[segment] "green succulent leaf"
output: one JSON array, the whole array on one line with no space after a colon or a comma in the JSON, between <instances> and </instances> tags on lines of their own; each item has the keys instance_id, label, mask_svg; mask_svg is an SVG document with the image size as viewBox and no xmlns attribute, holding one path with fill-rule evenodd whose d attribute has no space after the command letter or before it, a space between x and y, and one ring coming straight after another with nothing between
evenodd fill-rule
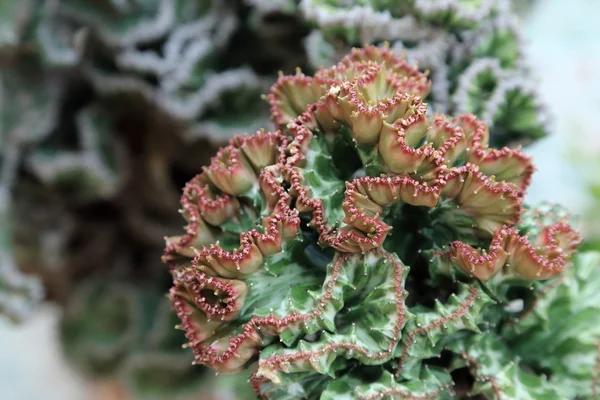
<instances>
[{"instance_id":1,"label":"green succulent leaf","mask_svg":"<svg viewBox=\"0 0 600 400\"><path fill-rule=\"evenodd\" d=\"M527 314L521 317L518 323L508 328L505 334L510 345L524 361L548 371L551 380L560 386L565 396L570 397L576 395L591 396L597 388L598 345L600 341L600 301L599 297L600 279L600 252L587 252L576 256L571 267L559 282L550 282L539 291L539 296L535 304Z\"/></svg>"},{"instance_id":2,"label":"green succulent leaf","mask_svg":"<svg viewBox=\"0 0 600 400\"><path fill-rule=\"evenodd\" d=\"M459 356L454 361L453 368L467 367L475 379L470 395L483 395L488 398L497 400L507 398L521 398L530 400L553 399L564 398L560 390L554 383L542 376L537 375L527 371L526 366L520 363L518 358L510 347L490 333L467 336L464 340L451 343L448 348Z\"/></svg>"},{"instance_id":3,"label":"green succulent leaf","mask_svg":"<svg viewBox=\"0 0 600 400\"><path fill-rule=\"evenodd\" d=\"M452 381L450 375L444 370L437 368L425 368L416 379L400 381L392 374L384 370L370 371L371 375L380 376L374 379L363 375L350 373L338 379L333 380L322 394L321 399L325 400L367 398L403 398L426 399L430 398L443 399L451 398L449 390Z\"/></svg>"},{"instance_id":4,"label":"green succulent leaf","mask_svg":"<svg viewBox=\"0 0 600 400\"><path fill-rule=\"evenodd\" d=\"M174 281L169 296L198 362L220 372L238 374L253 365L250 383L256 393L266 399L401 398L424 399L483 395L490 398L559 398L567 394L559 384L543 375L547 367L519 357L504 330L521 326L526 307L537 304L535 298L561 282L581 239L570 224L572 217L564 210L555 206L523 207L523 197L533 172L532 160L516 149L489 149L489 128L474 115L426 118L427 105L420 100L431 90L426 76L384 47L367 46L353 51L336 66L307 75L281 76L266 97L279 132L235 137L211 159L210 166L186 185L182 199L183 214L188 223L185 235L167 238L163 260L171 266ZM474 106L486 103L475 112L485 113L496 89L475 78L473 90L466 94ZM481 61L482 73L498 86L505 73L497 59ZM439 23L453 24L450 10L440 6L429 15ZM336 4L328 3L315 12L335 12ZM574 332L565 330L565 339Z\"/></svg>"}]
</instances>

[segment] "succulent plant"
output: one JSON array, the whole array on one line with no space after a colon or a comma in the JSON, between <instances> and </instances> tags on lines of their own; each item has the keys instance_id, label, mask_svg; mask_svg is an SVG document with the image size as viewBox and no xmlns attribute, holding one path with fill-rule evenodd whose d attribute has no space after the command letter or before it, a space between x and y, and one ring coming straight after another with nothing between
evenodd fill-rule
<instances>
[{"instance_id":1,"label":"succulent plant","mask_svg":"<svg viewBox=\"0 0 600 400\"><path fill-rule=\"evenodd\" d=\"M428 118L426 98L432 85L424 74L388 49L370 46L354 50L331 69L320 69L311 77L300 73L280 77L267 96L278 131L234 137L183 190L181 213L188 222L185 235L168 237L163 260L170 266L174 284L169 294L197 363L227 374L252 369L251 383L258 396L275 399L410 398L414 399L451 398L481 394L488 398L573 398L598 391L593 348L600 343L597 327L598 303L593 300L600 271L597 253L572 257L581 240L570 224L572 217L563 209L547 205L528 207L522 201L534 170L531 159L516 149L490 149L488 126L470 114L450 118L440 114ZM547 348L555 349L556 356L546 357Z\"/></svg>"},{"instance_id":2,"label":"succulent plant","mask_svg":"<svg viewBox=\"0 0 600 400\"><path fill-rule=\"evenodd\" d=\"M174 324L173 317L168 304L158 291L144 290L130 284L98 280L89 280L80 286L67 305L60 327L61 339L65 355L78 370L96 379L111 377L121 382L133 398L185 398L191 398L199 393L199 387L202 383L203 371L190 368L190 357L182 348L182 337L171 328Z\"/></svg>"},{"instance_id":3,"label":"succulent plant","mask_svg":"<svg viewBox=\"0 0 600 400\"><path fill-rule=\"evenodd\" d=\"M368 43L379 44L388 40L396 52L404 52L409 61L417 61L420 67L430 70L433 82L431 93L427 99L436 112L454 114L473 113L489 124L491 144L499 146L515 141L528 142L544 136L548 130L548 116L537 94L525 61L518 25L507 1L495 0L464 1L458 0L439 2L430 0L366 1L300 0L298 10L316 27L306 40L306 53L314 66L328 65L347 52L351 46L358 46Z\"/></svg>"},{"instance_id":4,"label":"succulent plant","mask_svg":"<svg viewBox=\"0 0 600 400\"><path fill-rule=\"evenodd\" d=\"M596 251L577 254L573 262L573 266L557 279L540 287L540 296L534 299L534 303L525 312L518 324L512 324L506 327L504 333L509 347L526 363L541 371L550 372L550 381L560 394L559 398L594 398L600 395L600 347L599 334L600 308L598 298L598 290L600 286L600 253Z\"/></svg>"},{"instance_id":5,"label":"succulent plant","mask_svg":"<svg viewBox=\"0 0 600 400\"><path fill-rule=\"evenodd\" d=\"M221 143L241 128L250 132L264 123L268 113L268 103L257 101L258 93L274 80L274 70L292 71L291 65L307 65L305 52L316 63L313 49L321 49L314 38L320 35L329 43L342 43L341 50L361 40L390 40L395 47L410 45L402 36L364 36L360 28L339 28L318 22L332 11L344 27L356 20L353 6L290 1L264 2L259 1L173 0L132 1L12 0L4 2L0 59L8 98L25 99L10 104L10 112L2 115L3 125L16 126L21 134L19 174L14 192L20 217L32 222L14 227L18 264L45 276L45 282L55 282L50 295L62 290L67 294L71 273L65 274L60 270L94 269L84 255L92 253L97 268L112 264L110 246L94 246L91 242L119 241L117 230L106 226L99 230L96 216L103 215L104 225L111 219L113 226L126 226L135 243L127 247L153 246L152 253L160 253L159 233L174 232L178 217L174 210L179 188L204 162L204 158L191 158L185 154L213 154L208 141ZM373 10L393 15L392 20L414 20L413 14L422 16L422 27L413 31L421 37L427 32L452 44L452 49L428 52L447 70L446 79L439 78L438 67L431 66L434 82L432 100L435 111L469 111L487 118L495 108L471 108L494 103L512 116L491 121L491 142L502 143L529 130L536 106L516 91L510 103L502 103L500 96L486 92L495 82L514 82L522 71L516 33L506 11L493 2L486 3L481 23L468 13L458 12L459 18L436 19L415 12L422 2L400 2L395 5L378 4ZM466 91L451 89L452 93L467 93L469 107L441 106L444 101L437 93L438 82L458 82L459 76L468 76L474 64L480 65L475 79L483 84ZM309 37L307 51L303 51L301 41L309 32L307 24L314 23L318 26ZM53 211L44 215L32 210L40 203L52 204ZM422 66L429 66L415 51L407 49L409 58L420 59ZM495 26L507 27L507 35L499 35ZM444 61L452 52L452 61L447 67ZM477 47L468 47L478 36ZM54 246L49 257L48 242ZM351 31L360 33L352 38Z\"/></svg>"},{"instance_id":6,"label":"succulent plant","mask_svg":"<svg viewBox=\"0 0 600 400\"><path fill-rule=\"evenodd\" d=\"M476 248L489 244L512 247L523 194L533 170L529 159L516 150L487 150L487 143L500 144L539 137L545 128L537 97L525 83L517 31L507 12L495 2L479 2L482 12L469 14L467 6L428 13L424 1L360 3L307 1L163 0L137 1L7 0L0 5L1 130L2 174L15 175L6 189L17 224L3 224L12 243L3 247L0 292L8 290L11 308L22 293L28 305L42 299L40 285L28 278L16 278L16 265L43 278L49 297L67 307L64 327L73 343L64 346L71 359L94 377L114 368L134 393L174 395L171 386L152 387L149 371L126 372L136 348L150 368L156 359L141 335L133 346L116 348L108 331L110 364L98 366L88 341L95 334L87 327L89 315L72 314L75 300L91 296L98 276L122 282L130 296L117 285L115 300L98 293L98 308L108 300L105 319L121 321L121 310L110 306L112 300L138 303L138 293L155 290L164 277L156 263L162 247L161 236L178 234L178 189L206 162L215 142L223 143L239 130L252 131L267 122L269 104L256 99L275 80L273 72L299 65L329 63L352 45L387 40L432 71L433 87L422 73L385 51L367 49L363 56L384 66L355 67L356 59L337 69L319 71L314 79L304 76L282 77L268 97L279 132L233 139L209 168L186 187L183 213L190 221L188 237L171 239L167 256L178 282L171 296L180 314L191 306L181 300L194 280L208 278L189 269L195 252L218 241L219 245L201 257L225 257L225 266L209 265L226 286L227 312L207 321L204 305L194 314L201 326L218 327L223 343L247 327L251 346L232 353L238 365L223 367L210 361L198 338L192 340L198 361L228 372L243 368L261 348L264 360L284 350L269 346L279 338L292 349L343 339L365 328L350 328L347 321L387 300L365 301L367 291L378 285L392 299L400 295L384 284L391 273L402 282L408 328L417 304L433 305L423 288L444 288L442 299L450 293L444 276L454 270L444 248L455 239ZM380 359L370 368L362 357L337 360L332 368L347 377L339 385L363 385L363 373L387 387L405 383L410 390L431 392L429 386L412 382L407 371L399 379L381 375L394 362ZM372 109L349 85L355 72L380 79L388 61L394 63L389 84L401 95ZM270 397L299 396L301 392L321 394L329 380L321 370L281 376L283 388L262 384L260 390ZM259 335L263 318L270 318L270 307L278 318L321 309L313 321L265 328L269 334ZM504 198L481 212L462 198L462 176L473 187L486 188L481 199ZM430 102L436 112L474 113L489 123L491 134L472 116L426 121L424 104L414 94ZM393 122L410 112L427 133L411 132L395 143ZM192 382L177 352L173 379L185 388L200 387L205 378ZM443 284L419 283L430 275L422 267L433 250ZM372 181L383 196L372 206L366 177L384 173L393 180L387 193L387 181ZM372 323L380 330L392 329L399 310L387 307ZM338 277L346 267L379 271L376 278L363 283L358 276ZM470 300L471 280L442 309L451 314L461 307L452 302ZM338 86L350 97L341 110L330 103ZM447 372L433 369L422 376L447 386ZM563 258L550 256L549 268L558 268L570 252L565 250ZM379 347L404 342L374 335ZM252 288L254 284L274 293L269 300ZM472 309L477 312L488 299L483 293ZM347 294L344 278L356 287L355 295ZM345 181L354 184L345 200ZM494 207L502 208L500 215L488 216ZM337 301L324 281L342 297ZM317 306L322 295L332 302ZM401 197L413 189L414 200ZM215 279L218 297L224 287ZM407 234L390 234L390 226ZM256 383L270 373L255 374ZM472 249L464 247L459 254L470 255ZM202 291L209 304L217 300ZM299 304L282 305L290 297ZM254 264L264 257L266 268ZM102 284L111 294L113 283ZM307 34L306 52L300 42ZM374 146L380 139L391 145ZM557 224L550 233L562 233ZM209 263L199 257L195 264Z\"/></svg>"}]
</instances>

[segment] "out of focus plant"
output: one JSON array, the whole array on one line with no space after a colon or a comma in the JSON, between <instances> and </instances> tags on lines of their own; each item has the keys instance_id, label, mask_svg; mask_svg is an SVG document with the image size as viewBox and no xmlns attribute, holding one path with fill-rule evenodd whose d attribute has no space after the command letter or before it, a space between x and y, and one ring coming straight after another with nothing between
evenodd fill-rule
<instances>
[{"instance_id":1,"label":"out of focus plant","mask_svg":"<svg viewBox=\"0 0 600 400\"><path fill-rule=\"evenodd\" d=\"M581 240L565 210L551 205L525 206L522 201L533 172L532 160L516 149L491 149L487 125L471 114L450 118L443 115L427 118L424 99L432 86L425 75L386 48L367 47L354 50L331 68L318 70L312 78L301 73L280 77L268 96L277 132L234 137L184 189L181 212L188 222L185 236L168 237L164 258L174 275L170 296L197 362L223 373L237 373L251 367L253 388L262 398L283 399L461 398L480 395L492 399L590 398L597 394L600 335L600 253L574 254Z\"/></svg>"},{"instance_id":2,"label":"out of focus plant","mask_svg":"<svg viewBox=\"0 0 600 400\"><path fill-rule=\"evenodd\" d=\"M172 328L178 322L168 301L160 291L124 283L117 283L105 280L89 280L78 289L67 305L61 327L61 339L65 353L74 366L94 379L106 379L117 383L130 399L243 399L242 392L235 389L248 378L220 382L207 369L189 368L193 358L183 345L184 335Z\"/></svg>"},{"instance_id":3,"label":"out of focus plant","mask_svg":"<svg viewBox=\"0 0 600 400\"><path fill-rule=\"evenodd\" d=\"M12 247L13 243L13 232L9 216L14 210L11 189L16 177L19 157L19 142L28 133L11 124L10 118L15 118L11 114L11 100L6 96L4 76L0 75L0 141L0 316L6 316L15 321L20 321L26 318L43 299L44 291L40 281L37 277L24 275L18 267L15 260Z\"/></svg>"},{"instance_id":4,"label":"out of focus plant","mask_svg":"<svg viewBox=\"0 0 600 400\"><path fill-rule=\"evenodd\" d=\"M17 266L13 256L11 246L12 242L10 228L7 223L10 208L8 188L0 184L0 219L1 223L0 230L0 316L5 316L17 322L22 320L29 316L36 306L42 301L44 293L40 280L33 276L28 276L22 273Z\"/></svg>"},{"instance_id":5,"label":"out of focus plant","mask_svg":"<svg viewBox=\"0 0 600 400\"><path fill-rule=\"evenodd\" d=\"M266 104L256 98L274 80L272 73L278 69L290 72L293 67L328 63L352 45L386 40L431 71L435 82L428 100L438 112L472 112L490 122L492 144L540 137L538 101L525 93L522 83L528 79L515 26L509 11L495 2L482 2L479 13L462 4L435 11L422 2L375 3L371 5L335 2L176 0L129 1L9 0L2 3L0 58L6 104L2 117L3 131L18 131L19 160L17 186L12 190L17 199L19 217L32 223L15 225L18 264L43 275L52 297L66 296L72 275L81 277L94 268L87 260L94 258L98 267L112 263L109 240L123 241L112 228L125 226L136 239L158 251L158 233L175 232L176 214L172 212L180 188L213 150L209 142L226 141L233 131L252 131L263 125L268 116Z\"/></svg>"}]
</instances>

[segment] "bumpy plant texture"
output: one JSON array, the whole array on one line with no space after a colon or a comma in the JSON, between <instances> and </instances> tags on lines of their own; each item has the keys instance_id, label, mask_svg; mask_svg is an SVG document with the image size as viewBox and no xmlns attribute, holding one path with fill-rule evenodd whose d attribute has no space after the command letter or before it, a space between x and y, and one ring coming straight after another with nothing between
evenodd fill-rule
<instances>
[{"instance_id":1,"label":"bumpy plant texture","mask_svg":"<svg viewBox=\"0 0 600 400\"><path fill-rule=\"evenodd\" d=\"M344 33L334 35L306 11L311 4L294 1L218 0L151 0L145 1L101 0L2 0L0 6L0 136L2 176L10 177L3 186L12 202L1 224L11 241L3 241L0 293L5 293L1 307L18 317L43 296L39 284L22 276L15 267L41 276L49 298L70 305L77 287L95 276L122 281L135 287L160 286L163 275L157 261L162 250L162 234L177 235L180 224L176 209L180 188L209 160L213 142L226 142L233 132L254 130L268 119L268 104L256 99L275 79L276 70L292 71L292 65L308 66L307 57L318 64L336 55L328 52L332 42L340 49L367 41L391 40L394 46L420 43L395 36L373 38L345 35L354 29L349 18ZM535 120L537 103L517 90L505 107L513 118L492 118L493 143L503 143L520 135L531 137L529 121ZM506 65L520 64L510 41L498 40L490 33L483 42L483 56L446 50L439 58L450 60L448 82L455 82L475 58L503 55L502 78L522 72ZM481 32L495 18L481 18L481 25L469 27L419 20L416 32L427 32L452 38ZM469 95L474 105L489 104L492 89L501 79L494 75L477 84ZM434 93L429 96L438 111L443 111L444 97ZM443 75L420 59L436 78ZM340 170L357 169L356 159ZM464 108L485 118L480 109ZM79 348L83 358L87 351L83 345ZM339 206L327 206L339 214ZM302 40L309 34L305 51ZM448 53L464 55L449 58ZM453 39L452 48L460 49ZM450 104L446 110L458 110Z\"/></svg>"},{"instance_id":2,"label":"bumpy plant texture","mask_svg":"<svg viewBox=\"0 0 600 400\"><path fill-rule=\"evenodd\" d=\"M413 399L454 398L480 394L493 399L572 398L597 392L596 347L600 341L598 326L598 255L584 255L570 262L580 240L565 211L553 207L527 208L521 203L534 169L531 160L518 150L488 148L488 126L469 114L456 117L426 116L427 106L422 100L432 87L426 76L387 49L370 47L354 50L333 68L318 70L314 76L282 76L267 96L279 131L234 137L184 189L181 212L188 222L185 235L167 238L164 260L170 265L174 283L169 295L195 356L195 362L227 374L252 369L251 383L258 396L275 399L409 398Z\"/></svg>"},{"instance_id":3,"label":"bumpy plant texture","mask_svg":"<svg viewBox=\"0 0 600 400\"><path fill-rule=\"evenodd\" d=\"M524 61L518 24L511 9L511 2L506 0L451 0L447 1L425 0L372 1L344 0L289 0L277 1L251 0L266 13L276 8L280 12L301 13L304 19L316 28L306 37L305 46L310 63L315 66L329 65L337 61L353 46L360 46L366 43L379 44L388 40L398 54L405 53L408 60L418 62L420 68L430 70L433 82L432 90L427 100L436 112L453 114L473 113L490 125L492 145L504 145L515 140L530 141L542 137L547 133L548 118L535 89L535 85Z\"/></svg>"},{"instance_id":4,"label":"bumpy plant texture","mask_svg":"<svg viewBox=\"0 0 600 400\"><path fill-rule=\"evenodd\" d=\"M78 67L100 95L128 95L147 100L170 117L192 123L202 121L203 126L212 133L226 135L232 120L219 121L218 109L222 102L228 102L228 109L237 113L241 119L243 110L248 111L247 118L257 111L234 106L251 104L248 100L265 86L258 74L242 60L237 67L223 68L225 52L229 43L243 22L238 16L240 6L237 1L196 0L192 1L172 0L153 0L144 2L124 1L63 0L59 2L43 0L8 0L4 6L0 45L12 51L20 48L37 55L44 69ZM239 94L236 99L226 98L233 93ZM245 119L246 126L252 122Z\"/></svg>"}]
</instances>

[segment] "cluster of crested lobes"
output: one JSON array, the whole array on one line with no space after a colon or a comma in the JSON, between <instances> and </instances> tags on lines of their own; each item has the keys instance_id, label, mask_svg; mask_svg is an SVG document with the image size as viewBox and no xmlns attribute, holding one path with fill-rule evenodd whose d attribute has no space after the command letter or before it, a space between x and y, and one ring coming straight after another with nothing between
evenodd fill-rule
<instances>
[{"instance_id":1,"label":"cluster of crested lobes","mask_svg":"<svg viewBox=\"0 0 600 400\"><path fill-rule=\"evenodd\" d=\"M488 127L470 114L452 118L439 115L428 118L423 100L431 86L426 76L385 48L368 47L355 50L332 68L319 70L312 78L301 73L279 78L268 96L273 120L280 130L234 137L184 189L181 212L188 222L185 235L168 238L163 260L170 265L174 283L169 295L195 355L195 362L224 373L237 373L253 364L252 386L261 397L277 399L290 398L400 398L423 399L458 396L464 390L502 398L503 385L453 386L452 365L443 361L431 362L445 349L458 358L448 344L496 331L507 319L515 320L504 308L515 295L513 288L533 288L519 293L526 301L538 291L531 284L561 275L580 238L568 224L567 217L543 218L523 231L519 224L524 211L523 196L534 169L530 159L518 150L488 148Z\"/></svg>"},{"instance_id":2,"label":"cluster of crested lobes","mask_svg":"<svg viewBox=\"0 0 600 400\"><path fill-rule=\"evenodd\" d=\"M306 40L307 54L312 65L329 65L328 60L338 60L350 46L389 41L395 51L405 53L409 60L418 62L420 67L431 71L433 84L427 100L436 112L457 114L472 113L490 125L492 143L500 145L515 141L532 141L548 133L548 115L538 95L525 59L520 36L520 23L512 11L510 0L444 0L398 0L391 2L344 0L301 0L297 9L315 28Z\"/></svg>"}]
</instances>

